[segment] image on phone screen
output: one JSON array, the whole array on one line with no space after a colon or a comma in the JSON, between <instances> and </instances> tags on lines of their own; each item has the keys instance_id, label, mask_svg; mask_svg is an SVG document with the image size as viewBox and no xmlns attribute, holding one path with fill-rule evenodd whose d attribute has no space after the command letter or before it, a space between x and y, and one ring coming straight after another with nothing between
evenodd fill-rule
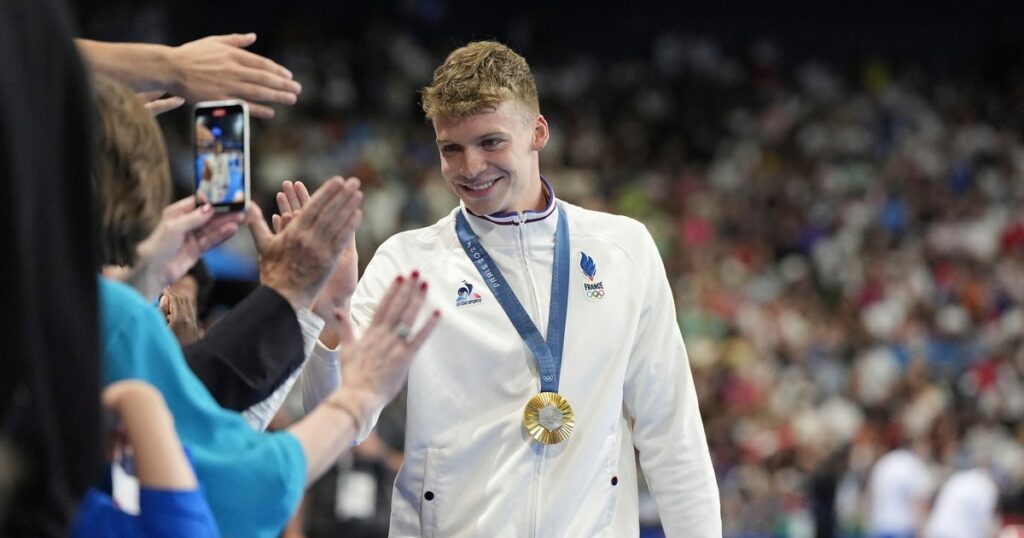
<instances>
[{"instance_id":1,"label":"image on phone screen","mask_svg":"<svg viewBox=\"0 0 1024 538\"><path fill-rule=\"evenodd\" d=\"M243 104L200 107L195 108L195 136L194 140L195 172L195 189L196 195L204 198L219 209L244 209L247 190L246 179L247 119Z\"/></svg>"}]
</instances>

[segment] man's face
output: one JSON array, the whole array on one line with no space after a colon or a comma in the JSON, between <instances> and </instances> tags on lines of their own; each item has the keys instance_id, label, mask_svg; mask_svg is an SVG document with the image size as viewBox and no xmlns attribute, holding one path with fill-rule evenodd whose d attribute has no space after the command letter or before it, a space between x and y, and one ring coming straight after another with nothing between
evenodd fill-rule
<instances>
[{"instance_id":1,"label":"man's face","mask_svg":"<svg viewBox=\"0 0 1024 538\"><path fill-rule=\"evenodd\" d=\"M470 211L478 215L542 208L544 203L538 165L538 153L548 141L547 121L541 115L528 115L518 103L505 101L494 109L459 119L439 117L433 120L441 161L442 174L452 189Z\"/></svg>"}]
</instances>

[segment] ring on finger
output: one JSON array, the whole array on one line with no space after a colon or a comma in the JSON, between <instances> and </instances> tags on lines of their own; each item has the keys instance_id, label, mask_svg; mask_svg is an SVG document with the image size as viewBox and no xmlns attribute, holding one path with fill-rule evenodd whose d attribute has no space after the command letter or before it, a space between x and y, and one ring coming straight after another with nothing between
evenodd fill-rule
<instances>
[{"instance_id":1,"label":"ring on finger","mask_svg":"<svg viewBox=\"0 0 1024 538\"><path fill-rule=\"evenodd\" d=\"M395 325L395 330L396 334L401 341L407 342L410 336L412 327L408 324L403 322Z\"/></svg>"}]
</instances>

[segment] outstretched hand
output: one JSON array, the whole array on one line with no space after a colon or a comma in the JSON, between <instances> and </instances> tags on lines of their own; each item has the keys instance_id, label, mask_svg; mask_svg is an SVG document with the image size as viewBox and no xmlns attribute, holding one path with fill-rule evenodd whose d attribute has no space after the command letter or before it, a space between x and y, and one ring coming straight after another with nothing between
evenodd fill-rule
<instances>
[{"instance_id":1,"label":"outstretched hand","mask_svg":"<svg viewBox=\"0 0 1024 538\"><path fill-rule=\"evenodd\" d=\"M357 421L360 428L373 413L394 398L405 382L411 363L416 353L434 330L441 317L440 311L434 310L417 332L412 331L424 305L428 287L427 282L420 280L418 272L414 272L408 277L398 277L392 284L380 303L368 328L356 342L346 348L342 360L342 386L332 398L339 398L346 402L360 402ZM339 393L343 392L358 396L354 398Z\"/></svg>"},{"instance_id":2,"label":"outstretched hand","mask_svg":"<svg viewBox=\"0 0 1024 538\"><path fill-rule=\"evenodd\" d=\"M301 90L301 85L292 79L292 72L273 61L243 49L255 43L256 33L209 36L173 48L169 56L174 82L168 93L183 97L190 102L205 100L237 98L248 101L253 117L272 118L275 112L268 104L294 105Z\"/></svg>"}]
</instances>

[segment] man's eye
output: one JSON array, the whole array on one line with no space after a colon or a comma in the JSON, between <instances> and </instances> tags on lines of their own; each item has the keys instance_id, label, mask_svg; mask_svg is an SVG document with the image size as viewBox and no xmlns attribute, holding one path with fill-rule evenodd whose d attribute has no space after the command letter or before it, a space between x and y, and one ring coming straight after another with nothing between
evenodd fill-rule
<instances>
[{"instance_id":1,"label":"man's eye","mask_svg":"<svg viewBox=\"0 0 1024 538\"><path fill-rule=\"evenodd\" d=\"M452 153L458 151L459 147L457 145L453 144L449 144L447 145L443 145L440 150L444 153Z\"/></svg>"},{"instance_id":2,"label":"man's eye","mask_svg":"<svg viewBox=\"0 0 1024 538\"><path fill-rule=\"evenodd\" d=\"M481 146L485 148L495 148L501 143L501 139L495 138L489 138L481 141Z\"/></svg>"}]
</instances>

